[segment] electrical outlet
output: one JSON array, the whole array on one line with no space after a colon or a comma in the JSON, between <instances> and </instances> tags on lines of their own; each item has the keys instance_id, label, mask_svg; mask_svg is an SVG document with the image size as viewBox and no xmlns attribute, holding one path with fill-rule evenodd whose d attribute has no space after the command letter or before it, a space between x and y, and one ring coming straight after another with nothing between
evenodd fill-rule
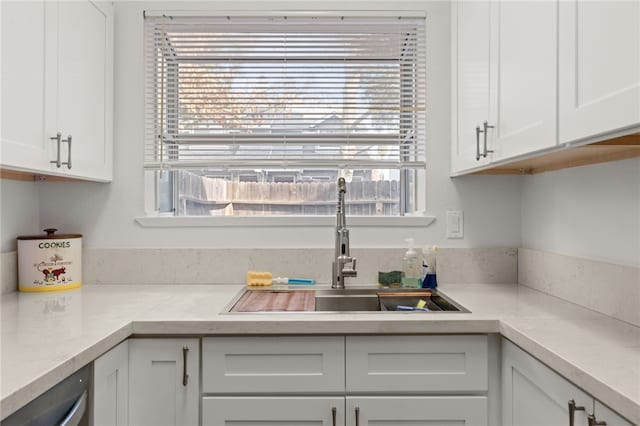
<instances>
[{"instance_id":1,"label":"electrical outlet","mask_svg":"<svg viewBox=\"0 0 640 426\"><path fill-rule=\"evenodd\" d=\"M446 236L451 239L458 238L463 238L463 211L446 211Z\"/></svg>"}]
</instances>

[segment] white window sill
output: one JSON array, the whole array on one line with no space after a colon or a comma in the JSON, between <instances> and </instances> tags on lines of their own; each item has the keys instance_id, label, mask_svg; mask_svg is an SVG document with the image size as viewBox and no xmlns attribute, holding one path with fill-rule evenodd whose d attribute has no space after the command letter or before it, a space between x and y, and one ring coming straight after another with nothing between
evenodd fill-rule
<instances>
[{"instance_id":1,"label":"white window sill","mask_svg":"<svg viewBox=\"0 0 640 426\"><path fill-rule=\"evenodd\" d=\"M135 217L136 222L141 226L147 228L223 227L334 227L337 219L333 216L287 216L251 217L180 217L158 216ZM425 228L437 219L433 216L374 217L368 216L347 216L347 227L388 227L411 228Z\"/></svg>"}]
</instances>

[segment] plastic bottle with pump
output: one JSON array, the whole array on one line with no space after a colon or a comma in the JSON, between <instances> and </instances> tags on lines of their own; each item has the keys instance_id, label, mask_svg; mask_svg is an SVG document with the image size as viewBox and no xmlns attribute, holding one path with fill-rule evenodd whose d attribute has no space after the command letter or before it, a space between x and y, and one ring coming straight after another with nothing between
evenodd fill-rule
<instances>
[{"instance_id":1,"label":"plastic bottle with pump","mask_svg":"<svg viewBox=\"0 0 640 426\"><path fill-rule=\"evenodd\" d=\"M403 260L403 276L401 282L403 288L420 288L422 283L421 266L421 262L417 252L414 249L414 238L408 238L404 240L408 243L408 249L405 254Z\"/></svg>"}]
</instances>

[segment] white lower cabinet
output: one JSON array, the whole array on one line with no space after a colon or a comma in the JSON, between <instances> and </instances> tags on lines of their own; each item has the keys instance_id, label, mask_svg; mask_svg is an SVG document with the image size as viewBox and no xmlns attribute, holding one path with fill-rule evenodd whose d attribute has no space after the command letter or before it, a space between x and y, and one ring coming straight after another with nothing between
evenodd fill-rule
<instances>
[{"instance_id":1,"label":"white lower cabinet","mask_svg":"<svg viewBox=\"0 0 640 426\"><path fill-rule=\"evenodd\" d=\"M486 335L457 335L441 336L346 336L346 392L356 393L373 391L396 392L485 392L488 388L488 341Z\"/></svg>"},{"instance_id":2,"label":"white lower cabinet","mask_svg":"<svg viewBox=\"0 0 640 426\"><path fill-rule=\"evenodd\" d=\"M502 344L502 415L503 426L562 426L566 425L577 426L589 426L588 415L593 415L596 421L605 421L607 426L630 426L632 425L568 381L504 338Z\"/></svg>"},{"instance_id":3,"label":"white lower cabinet","mask_svg":"<svg viewBox=\"0 0 640 426\"><path fill-rule=\"evenodd\" d=\"M597 400L594 400L594 416L596 421L605 421L607 426L633 426L632 424L619 415Z\"/></svg>"},{"instance_id":4,"label":"white lower cabinet","mask_svg":"<svg viewBox=\"0 0 640 426\"><path fill-rule=\"evenodd\" d=\"M606 422L606 426L633 426L629 422L504 338L498 343L499 337L483 335L379 336L250 336L218 337L197 338L134 338L122 343L97 359L94 364L94 425L168 426L274 426L279 425L312 426L405 426L430 425L500 426L500 404L502 426L593 426ZM497 370L500 362L499 347L501 345L501 375Z\"/></svg>"},{"instance_id":5,"label":"white lower cabinet","mask_svg":"<svg viewBox=\"0 0 640 426\"><path fill-rule=\"evenodd\" d=\"M121 343L94 361L93 389L93 425L98 426L124 426L128 424L129 372L129 340Z\"/></svg>"},{"instance_id":6,"label":"white lower cabinet","mask_svg":"<svg viewBox=\"0 0 640 426\"><path fill-rule=\"evenodd\" d=\"M129 340L129 426L194 426L199 424L200 380L200 350L199 339L194 338L186 339L141 339L135 338Z\"/></svg>"},{"instance_id":7,"label":"white lower cabinet","mask_svg":"<svg viewBox=\"0 0 640 426\"><path fill-rule=\"evenodd\" d=\"M451 426L457 425L474 426L484 426L488 425L487 398L483 396L452 396L442 397L420 396L385 396L381 397L346 397L346 425L367 426L387 426L408 425Z\"/></svg>"},{"instance_id":8,"label":"white lower cabinet","mask_svg":"<svg viewBox=\"0 0 640 426\"><path fill-rule=\"evenodd\" d=\"M212 337L203 339L203 363L202 368L203 392L213 394L246 393L313 393L344 392L345 370L345 338L341 336L273 336L265 337L255 336L253 337Z\"/></svg>"},{"instance_id":9,"label":"white lower cabinet","mask_svg":"<svg viewBox=\"0 0 640 426\"><path fill-rule=\"evenodd\" d=\"M288 424L299 426L329 426L344 425L344 397L314 397L203 397L202 408L203 412L202 421L203 426L247 425L256 426L268 426Z\"/></svg>"},{"instance_id":10,"label":"white lower cabinet","mask_svg":"<svg viewBox=\"0 0 640 426\"><path fill-rule=\"evenodd\" d=\"M205 426L311 425L338 426L431 425L488 425L488 340L486 335L460 336L281 336L257 337L213 337L203 339L203 380L202 421Z\"/></svg>"}]
</instances>

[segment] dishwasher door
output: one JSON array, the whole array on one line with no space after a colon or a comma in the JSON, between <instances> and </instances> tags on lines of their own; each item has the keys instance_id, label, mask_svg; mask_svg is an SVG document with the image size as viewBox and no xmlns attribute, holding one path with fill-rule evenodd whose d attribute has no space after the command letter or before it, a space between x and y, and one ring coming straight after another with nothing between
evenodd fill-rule
<instances>
[{"instance_id":1,"label":"dishwasher door","mask_svg":"<svg viewBox=\"0 0 640 426\"><path fill-rule=\"evenodd\" d=\"M91 366L88 365L53 387L25 406L2 421L0 426L89 426L89 413Z\"/></svg>"}]
</instances>

